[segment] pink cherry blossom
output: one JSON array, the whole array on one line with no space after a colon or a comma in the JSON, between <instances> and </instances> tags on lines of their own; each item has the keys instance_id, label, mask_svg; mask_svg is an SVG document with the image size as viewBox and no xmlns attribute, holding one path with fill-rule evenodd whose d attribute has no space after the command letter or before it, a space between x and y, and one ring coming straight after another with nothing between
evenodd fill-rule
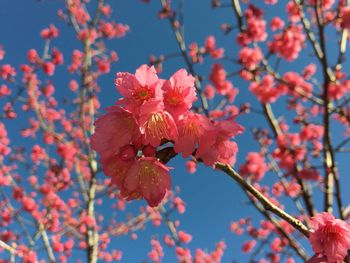
<instances>
[{"instance_id":1,"label":"pink cherry blossom","mask_svg":"<svg viewBox=\"0 0 350 263\"><path fill-rule=\"evenodd\" d=\"M196 153L196 157L201 158L206 165L212 166L217 162L221 162L225 164L233 165L236 160L236 155L238 151L238 147L236 143L230 140L230 139L244 131L243 127L238 124L232 120L224 120L216 123L215 126L216 129L215 142L209 149L204 149L199 147Z\"/></svg>"},{"instance_id":2,"label":"pink cherry blossom","mask_svg":"<svg viewBox=\"0 0 350 263\"><path fill-rule=\"evenodd\" d=\"M215 140L216 131L214 127L206 117L202 115L193 113L194 112L187 112L178 122L178 128L179 134L178 139L175 143L174 148L177 153L182 153L183 158L186 158L195 152L197 144L201 150L201 151L205 151L209 150L210 146L214 144Z\"/></svg>"},{"instance_id":3,"label":"pink cherry blossom","mask_svg":"<svg viewBox=\"0 0 350 263\"><path fill-rule=\"evenodd\" d=\"M88 40L92 43L94 43L98 36L96 29L90 29L84 28L86 29L81 29L78 34L78 39L82 41L86 41Z\"/></svg>"},{"instance_id":4,"label":"pink cherry blossom","mask_svg":"<svg viewBox=\"0 0 350 263\"><path fill-rule=\"evenodd\" d=\"M244 253L248 253L252 251L256 244L256 240L251 240L247 241L243 244L242 249L242 250Z\"/></svg>"},{"instance_id":5,"label":"pink cherry blossom","mask_svg":"<svg viewBox=\"0 0 350 263\"><path fill-rule=\"evenodd\" d=\"M299 171L297 175L297 177L305 180L311 180L318 181L321 177L319 173L316 169L304 169L300 171Z\"/></svg>"},{"instance_id":6,"label":"pink cherry blossom","mask_svg":"<svg viewBox=\"0 0 350 263\"><path fill-rule=\"evenodd\" d=\"M341 14L342 20L341 24L342 28L349 29L350 29L350 6L346 6L341 9Z\"/></svg>"},{"instance_id":7,"label":"pink cherry blossom","mask_svg":"<svg viewBox=\"0 0 350 263\"><path fill-rule=\"evenodd\" d=\"M33 212L37 207L37 206L34 199L30 197L25 196L22 200L22 204L24 211L29 212Z\"/></svg>"},{"instance_id":8,"label":"pink cherry blossom","mask_svg":"<svg viewBox=\"0 0 350 263\"><path fill-rule=\"evenodd\" d=\"M129 200L144 198L150 206L157 206L163 199L167 190L170 190L171 182L169 171L170 169L153 157L142 157L134 161L133 155L129 155L128 158L123 157L124 150L119 155L104 157L102 157L101 162L103 170L106 175L110 176L112 180L112 184L116 185L121 192L121 196Z\"/></svg>"},{"instance_id":9,"label":"pink cherry blossom","mask_svg":"<svg viewBox=\"0 0 350 263\"><path fill-rule=\"evenodd\" d=\"M287 5L286 6L286 10L289 15L289 19L292 23L296 23L300 21L300 6L299 6L293 1L289 1Z\"/></svg>"},{"instance_id":10,"label":"pink cherry blossom","mask_svg":"<svg viewBox=\"0 0 350 263\"><path fill-rule=\"evenodd\" d=\"M142 198L146 199L146 200L150 206L157 206L161 202L164 197L167 190L170 190L171 184L171 179L169 173L169 168L160 162L156 158L148 157L143 157L134 162L128 171L125 177L121 191L121 195L128 199L128 200Z\"/></svg>"},{"instance_id":11,"label":"pink cherry blossom","mask_svg":"<svg viewBox=\"0 0 350 263\"><path fill-rule=\"evenodd\" d=\"M240 45L244 46L249 44L255 41L258 42L265 41L267 37L266 28L266 22L263 17L263 11L260 9L251 4L250 4L246 11L245 15L247 20L247 27L245 31L238 34L237 41Z\"/></svg>"},{"instance_id":12,"label":"pink cherry blossom","mask_svg":"<svg viewBox=\"0 0 350 263\"><path fill-rule=\"evenodd\" d=\"M140 116L139 120L140 130L144 140L144 144L149 144L155 147L159 146L163 138L172 141L176 141L178 137L177 127L173 118L171 114L163 110L163 105L160 101L152 100L145 104L140 108Z\"/></svg>"},{"instance_id":13,"label":"pink cherry blossom","mask_svg":"<svg viewBox=\"0 0 350 263\"><path fill-rule=\"evenodd\" d=\"M126 160L120 157L120 155L116 155L112 156L101 156L101 160L100 160L102 167L102 169L105 175L111 177L111 183L115 185L120 189L123 187L123 183L130 167L133 163L135 159L132 159Z\"/></svg>"},{"instance_id":14,"label":"pink cherry blossom","mask_svg":"<svg viewBox=\"0 0 350 263\"><path fill-rule=\"evenodd\" d=\"M348 80L346 80L339 83L330 83L328 87L329 91L328 90L328 95L329 99L333 99L338 100L348 93L350 90L350 81Z\"/></svg>"},{"instance_id":15,"label":"pink cherry blossom","mask_svg":"<svg viewBox=\"0 0 350 263\"><path fill-rule=\"evenodd\" d=\"M291 133L293 134L282 134L278 135L277 139L277 143L278 147L273 151L273 156L280 161L280 166L283 168L290 169L295 165L297 161L303 160L306 154L306 151L301 142L300 134L296 133Z\"/></svg>"},{"instance_id":16,"label":"pink cherry blossom","mask_svg":"<svg viewBox=\"0 0 350 263\"><path fill-rule=\"evenodd\" d=\"M46 61L48 62L43 63L42 68L44 73L50 76L54 75L55 71L55 64L50 61Z\"/></svg>"},{"instance_id":17,"label":"pink cherry blossom","mask_svg":"<svg viewBox=\"0 0 350 263\"><path fill-rule=\"evenodd\" d=\"M324 127L321 125L310 124L305 126L304 126L300 134L300 137L301 139L306 141L311 140L317 140L322 138L324 133Z\"/></svg>"},{"instance_id":18,"label":"pink cherry blossom","mask_svg":"<svg viewBox=\"0 0 350 263\"><path fill-rule=\"evenodd\" d=\"M192 107L192 103L197 100L194 84L195 80L193 76L189 75L188 74L185 69L180 69L171 76L169 80L164 82L162 88L164 92L163 97L164 95L164 102L165 110L167 111L176 119Z\"/></svg>"},{"instance_id":19,"label":"pink cherry blossom","mask_svg":"<svg viewBox=\"0 0 350 263\"><path fill-rule=\"evenodd\" d=\"M146 102L152 99L163 99L163 92L161 88L162 84L157 75L157 73L154 67L150 67L146 65L141 65L136 71L135 75L125 72L121 72L117 73L117 77L115 81L118 90L123 97L123 98L118 101L125 106L125 108L130 110L136 113L140 106Z\"/></svg>"},{"instance_id":20,"label":"pink cherry blossom","mask_svg":"<svg viewBox=\"0 0 350 263\"><path fill-rule=\"evenodd\" d=\"M267 170L267 166L262 155L256 152L249 152L247 156L246 161L240 168L240 172L242 176L252 176L253 180L260 181L264 176Z\"/></svg>"},{"instance_id":21,"label":"pink cherry blossom","mask_svg":"<svg viewBox=\"0 0 350 263\"><path fill-rule=\"evenodd\" d=\"M193 63L202 63L203 61L203 56L199 50L198 44L195 42L194 42L189 45L189 56L191 59Z\"/></svg>"},{"instance_id":22,"label":"pink cherry blossom","mask_svg":"<svg viewBox=\"0 0 350 263\"><path fill-rule=\"evenodd\" d=\"M279 97L281 95L281 91L275 87L274 88L275 84L274 79L271 75L265 75L260 82L252 82L249 87L250 91L255 95L260 102L265 103L272 103L276 101Z\"/></svg>"},{"instance_id":23,"label":"pink cherry blossom","mask_svg":"<svg viewBox=\"0 0 350 263\"><path fill-rule=\"evenodd\" d=\"M278 0L265 0L265 2L264 0L265 4L273 5L277 4Z\"/></svg>"},{"instance_id":24,"label":"pink cherry blossom","mask_svg":"<svg viewBox=\"0 0 350 263\"><path fill-rule=\"evenodd\" d=\"M317 68L315 64L312 63L308 65L304 68L303 75L303 77L308 80L316 73Z\"/></svg>"},{"instance_id":25,"label":"pink cherry blossom","mask_svg":"<svg viewBox=\"0 0 350 263\"><path fill-rule=\"evenodd\" d=\"M190 160L186 162L186 167L188 172L191 173L191 174L196 172L197 168L197 163L191 160Z\"/></svg>"},{"instance_id":26,"label":"pink cherry blossom","mask_svg":"<svg viewBox=\"0 0 350 263\"><path fill-rule=\"evenodd\" d=\"M325 256L327 258L327 262L334 263L341 263L347 254L347 252L350 248L350 226L346 222L336 218L332 215L328 213L324 212L317 215L311 219L311 223L313 227L313 231L310 232L309 240L312 246L313 251L317 254Z\"/></svg>"},{"instance_id":27,"label":"pink cherry blossom","mask_svg":"<svg viewBox=\"0 0 350 263\"><path fill-rule=\"evenodd\" d=\"M215 96L215 88L211 85L206 85L205 89L204 90L204 94L206 97L206 98L210 100L214 98Z\"/></svg>"},{"instance_id":28,"label":"pink cherry blossom","mask_svg":"<svg viewBox=\"0 0 350 263\"><path fill-rule=\"evenodd\" d=\"M296 59L301 51L304 47L304 43L306 39L305 33L304 35L302 25L292 25L282 32L282 33L274 35L274 40L271 42L269 42L269 47L270 51L276 53L280 57L285 59L289 61L292 61Z\"/></svg>"},{"instance_id":29,"label":"pink cherry blossom","mask_svg":"<svg viewBox=\"0 0 350 263\"><path fill-rule=\"evenodd\" d=\"M58 29L52 24L47 28L43 29L41 32L41 37L45 39L49 39L56 38L58 37L59 33Z\"/></svg>"},{"instance_id":30,"label":"pink cherry blossom","mask_svg":"<svg viewBox=\"0 0 350 263\"><path fill-rule=\"evenodd\" d=\"M11 95L12 92L7 85L1 85L0 88L0 98L4 96L8 96Z\"/></svg>"},{"instance_id":31,"label":"pink cherry blossom","mask_svg":"<svg viewBox=\"0 0 350 263\"><path fill-rule=\"evenodd\" d=\"M283 28L285 23L284 22L280 17L276 17L272 18L272 19L270 23L270 26L273 31L276 31Z\"/></svg>"},{"instance_id":32,"label":"pink cherry blossom","mask_svg":"<svg viewBox=\"0 0 350 263\"><path fill-rule=\"evenodd\" d=\"M107 109L107 113L99 118L95 123L96 128L94 133L91 138L91 144L92 148L96 151L103 157L109 157L119 153L120 148L128 144L137 139L140 135L139 128L137 124L135 119L131 113L124 109L118 106L114 106Z\"/></svg>"},{"instance_id":33,"label":"pink cherry blossom","mask_svg":"<svg viewBox=\"0 0 350 263\"><path fill-rule=\"evenodd\" d=\"M304 78L297 73L295 72L286 72L283 77L284 82L286 83L280 83L277 87L280 91L283 94L288 93L292 95L297 98L300 97L306 97L311 96L313 90L313 86L310 83L306 82Z\"/></svg>"},{"instance_id":34,"label":"pink cherry blossom","mask_svg":"<svg viewBox=\"0 0 350 263\"><path fill-rule=\"evenodd\" d=\"M173 247L175 245L175 241L168 235L165 235L164 238L164 243L169 247Z\"/></svg>"},{"instance_id":35,"label":"pink cherry blossom","mask_svg":"<svg viewBox=\"0 0 350 263\"><path fill-rule=\"evenodd\" d=\"M14 76L16 75L16 71L15 71L14 67L13 67L9 64L5 64L1 66L0 71L0 77L4 79L5 80L9 79L9 78Z\"/></svg>"},{"instance_id":36,"label":"pink cherry blossom","mask_svg":"<svg viewBox=\"0 0 350 263\"><path fill-rule=\"evenodd\" d=\"M179 240L183 243L187 244L188 242L189 244L192 239L192 236L189 234L183 231L179 231L178 234Z\"/></svg>"},{"instance_id":37,"label":"pink cherry blossom","mask_svg":"<svg viewBox=\"0 0 350 263\"><path fill-rule=\"evenodd\" d=\"M217 58L222 58L224 54L224 49L222 48L216 48L216 40L214 36L209 36L206 38L205 45L205 52L210 54L212 58L219 59Z\"/></svg>"},{"instance_id":38,"label":"pink cherry blossom","mask_svg":"<svg viewBox=\"0 0 350 263\"><path fill-rule=\"evenodd\" d=\"M210 80L214 85L216 89L219 94L226 95L233 87L232 83L231 82L227 80L227 73L221 64L214 64L212 67L211 72L209 78Z\"/></svg>"},{"instance_id":39,"label":"pink cherry blossom","mask_svg":"<svg viewBox=\"0 0 350 263\"><path fill-rule=\"evenodd\" d=\"M60 65L64 63L64 58L62 52L60 52L57 48L53 48L52 55L52 62L56 65Z\"/></svg>"},{"instance_id":40,"label":"pink cherry blossom","mask_svg":"<svg viewBox=\"0 0 350 263\"><path fill-rule=\"evenodd\" d=\"M252 48L244 47L240 50L239 55L239 57L240 61L246 69L251 70L255 70L263 58L263 55L261 49L257 47L256 48Z\"/></svg>"},{"instance_id":41,"label":"pink cherry blossom","mask_svg":"<svg viewBox=\"0 0 350 263\"><path fill-rule=\"evenodd\" d=\"M28 60L31 63L35 63L39 57L39 56L36 50L34 49L30 49L27 54Z\"/></svg>"},{"instance_id":42,"label":"pink cherry blossom","mask_svg":"<svg viewBox=\"0 0 350 263\"><path fill-rule=\"evenodd\" d=\"M150 260L156 263L161 262L161 259L164 255L163 249L159 241L154 239L151 240L152 249L148 254L148 258L149 256Z\"/></svg>"}]
</instances>

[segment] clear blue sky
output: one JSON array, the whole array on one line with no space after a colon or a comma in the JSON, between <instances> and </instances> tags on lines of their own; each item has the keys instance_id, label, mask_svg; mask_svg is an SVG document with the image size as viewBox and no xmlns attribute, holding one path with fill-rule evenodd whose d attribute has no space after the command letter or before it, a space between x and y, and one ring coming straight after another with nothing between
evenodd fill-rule
<instances>
[{"instance_id":1,"label":"clear blue sky","mask_svg":"<svg viewBox=\"0 0 350 263\"><path fill-rule=\"evenodd\" d=\"M228 246L226 250L223 262L231 262L232 258L239 262L246 262L248 258L240 253L242 237L238 238L229 232L230 221L249 216L254 217L259 221L255 211L247 204L246 199L239 187L229 178L222 173L214 172L211 168L200 166L196 174L188 174L184 166L184 162L178 158L169 164L177 168L172 172L173 186L181 186L181 195L187 205L187 210L185 214L179 217L181 221L180 229L190 233L194 238L188 247L206 249L210 252L219 240L224 240ZM113 8L113 16L117 22L125 23L130 26L131 32L124 38L109 42L107 46L117 51L120 61L112 66L111 73L100 78L102 108L112 105L118 96L114 86L114 74L118 71L127 71L134 72L139 65L147 63L150 54L160 55L173 53L179 51L167 21L158 19L156 15L160 8L158 0L152 0L150 4L144 4L137 0L114 0L108 1ZM57 19L56 14L57 10L64 7L62 0L47 0L38 2L34 0L0 0L0 43L5 47L7 62L17 65L26 61L26 53L31 48L43 49L43 43L39 35L41 29L53 23L61 30L61 36L52 43L65 53L65 62L70 62L70 51L74 48L80 48L79 42L74 38L72 29ZM210 0L190 0L185 2L185 27L187 44L197 40L202 45L207 35L215 35L217 39L217 46L225 47L227 55L234 57L237 52L237 46L234 33L225 37L220 30L220 24L225 23L235 24L234 11L228 8L216 10L210 9ZM112 246L117 249L122 249L124 254L122 262L140 262L147 259L147 254L150 249L149 239L152 234L161 237L168 231L163 227L155 229L150 225L145 231L139 232L139 240L131 241L128 237L117 239ZM257 144L251 138L250 129L257 125L265 125L264 119L258 120L254 115L239 121L246 127L246 134L238 138L239 152L237 163L241 163L248 151L258 150ZM66 72L64 67L59 67L53 81L61 97L68 96L67 87L69 76ZM256 101L247 92L247 84L236 78L233 82L240 90L240 94L237 99L238 103L249 101L257 105ZM165 64L162 77L167 78L175 71L185 65L180 57ZM286 71L297 68L301 69L310 59L306 56L301 62L294 65L286 64ZM272 6L265 15L270 18L277 14L284 15L285 11ZM208 74L212 60L204 65L196 66L196 70L204 75ZM164 262L175 262L174 253L167 249ZM228 72L238 71L237 66L226 64ZM18 133L18 123L13 122L11 128L14 134ZM139 206L137 202L133 207Z\"/></svg>"}]
</instances>

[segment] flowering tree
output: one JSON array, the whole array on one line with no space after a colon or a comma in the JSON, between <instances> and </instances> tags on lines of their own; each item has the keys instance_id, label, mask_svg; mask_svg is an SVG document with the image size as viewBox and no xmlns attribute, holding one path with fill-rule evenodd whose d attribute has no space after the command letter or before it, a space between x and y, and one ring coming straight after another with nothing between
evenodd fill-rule
<instances>
[{"instance_id":1,"label":"flowering tree","mask_svg":"<svg viewBox=\"0 0 350 263\"><path fill-rule=\"evenodd\" d=\"M111 70L111 64L129 55L109 48L109 42L129 34L129 26L119 22L111 15L114 3L102 0L66 0L57 12L62 28L74 34L63 42L76 41L80 47L64 52L56 44L62 31L52 24L40 31L43 49L28 47L27 58L17 65L7 61L6 47L0 47L0 96L3 110L0 125L0 234L1 262L71 262L124 261L119 245L125 235L135 240L139 231L150 227L152 232L147 258L152 262L170 262L176 258L178 262L224 262L225 241L219 241L213 250L190 247L192 236L181 228L178 217L187 210L179 189L170 183L183 162L189 173L195 173L198 165L213 173L226 174L242 189L243 197L255 210L254 216L240 218L239 210L234 216L239 220L231 222L230 231L245 238L240 246L244 255L237 262L350 262L350 211L346 160L343 156L348 151L350 118L349 96L350 87L346 49L350 24L350 0L264 0L200 1L199 5L211 5L214 13L229 10L236 18L232 24L222 20L221 30L236 41L233 55L228 55L233 46L222 47L211 32L206 32L205 42L185 42L185 0L150 2L157 7L159 20L168 20L178 49L165 54L152 55L131 72ZM115 89L108 92L115 101L114 105L104 105L101 99L101 78L115 73ZM176 58L181 58L182 66L168 76L162 72ZM69 79L68 90L57 89L61 77L61 73ZM286 12L276 15L269 12L273 7ZM133 4L146 6L150 1L144 0ZM166 226L167 233L159 235L161 226ZM142 200L140 207L134 208L135 200ZM245 134L251 141L239 140ZM244 94L246 89L250 95L240 97L239 92Z\"/></svg>"}]
</instances>

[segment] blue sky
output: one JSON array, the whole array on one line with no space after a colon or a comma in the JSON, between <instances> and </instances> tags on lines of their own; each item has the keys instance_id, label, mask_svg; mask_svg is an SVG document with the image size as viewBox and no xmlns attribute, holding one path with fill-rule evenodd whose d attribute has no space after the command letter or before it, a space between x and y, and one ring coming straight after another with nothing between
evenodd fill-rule
<instances>
[{"instance_id":1,"label":"blue sky","mask_svg":"<svg viewBox=\"0 0 350 263\"><path fill-rule=\"evenodd\" d=\"M196 174L188 174L184 166L184 160L177 158L169 164L176 168L172 173L173 185L181 187L181 197L185 200L187 207L186 213L180 217L181 221L180 229L193 234L193 240L188 247L194 248L202 248L211 251L219 240L223 240L228 244L223 261L228 263L233 258L239 262L246 262L247 257L240 253L242 237L237 237L229 232L229 223L243 217L255 217L257 223L260 219L253 208L247 204L246 199L241 190L230 178L223 174L201 165ZM113 9L113 17L118 22L125 23L130 26L131 32L124 38L108 42L107 46L118 53L120 61L112 65L110 74L102 76L100 80L102 108L113 104L118 97L114 84L114 74L119 71L133 71L142 64L147 63L150 54L158 55L178 52L178 48L168 22L157 18L160 5L158 1L152 0L150 4L144 4L137 0L114 0L109 2ZM38 2L34 0L0 0L1 5L0 14L0 43L5 47L7 62L17 65L26 61L26 54L29 49L34 47L41 51L44 42L40 39L39 31L53 22L61 31L60 37L52 43L65 53L65 62L70 62L70 53L73 48L80 48L80 43L74 37L73 30L57 19L56 13L59 8L64 8L63 1L59 0L47 0ZM227 55L234 57L238 50L234 33L224 37L219 27L223 23L235 24L234 12L229 7L216 10L210 9L210 0L193 0L185 2L185 31L187 44L196 41L202 45L207 35L214 35L217 39L217 46L224 47ZM150 226L145 230L140 232L138 241L131 241L129 237L117 239L113 242L112 247L118 249L122 249L124 253L123 262L140 262L147 259L147 254L150 249L149 237L153 235L161 237L168 231L165 227L155 229ZM256 115L252 115L238 121L246 128L246 133L237 139L240 151L238 157L238 163L243 162L246 152L258 150L257 144L252 140L250 129L258 125L266 127L265 122L262 118L258 119ZM52 80L56 86L58 98L72 96L67 87L70 77L64 66L57 69L57 73ZM255 99L249 96L247 83L235 78L232 83L239 88L240 94L237 99L237 104L248 101L254 105L258 105ZM167 78L178 69L184 66L183 59L175 58L165 63L161 78ZM287 63L281 67L284 71L293 70L299 70L309 62L308 49L303 53L305 57L295 64ZM196 65L196 71L205 76L207 75L213 62L209 59L204 65ZM277 14L282 16L286 13L278 7L270 7L266 12L266 17L270 18ZM18 122L12 122L9 127L17 139L18 130ZM174 253L166 249L166 262L175 262ZM238 67L232 64L225 63L228 72L238 71ZM130 206L134 212L140 203L136 202ZM280 103L276 107L277 112L283 113L282 107ZM267 180L271 180L274 176L269 174ZM18 143L22 143L19 136Z\"/></svg>"}]
</instances>

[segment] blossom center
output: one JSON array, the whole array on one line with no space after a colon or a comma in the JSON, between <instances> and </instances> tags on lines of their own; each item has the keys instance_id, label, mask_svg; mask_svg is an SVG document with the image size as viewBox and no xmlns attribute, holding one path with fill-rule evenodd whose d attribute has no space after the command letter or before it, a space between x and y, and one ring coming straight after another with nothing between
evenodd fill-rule
<instances>
[{"instance_id":1,"label":"blossom center","mask_svg":"<svg viewBox=\"0 0 350 263\"><path fill-rule=\"evenodd\" d=\"M169 132L168 132L170 127L164 115L160 113L153 113L147 125L147 127L150 133L153 137L162 138L170 138Z\"/></svg>"},{"instance_id":2,"label":"blossom center","mask_svg":"<svg viewBox=\"0 0 350 263\"><path fill-rule=\"evenodd\" d=\"M200 135L199 132L200 134L198 127L195 122L191 121L185 126L184 131L184 135L198 136Z\"/></svg>"},{"instance_id":3,"label":"blossom center","mask_svg":"<svg viewBox=\"0 0 350 263\"><path fill-rule=\"evenodd\" d=\"M180 100L176 97L171 97L166 101L171 105L177 105L179 101Z\"/></svg>"},{"instance_id":4,"label":"blossom center","mask_svg":"<svg viewBox=\"0 0 350 263\"><path fill-rule=\"evenodd\" d=\"M336 226L338 225L331 224L327 224L322 230L322 232L328 235L332 235L332 236L336 235L340 232L338 227Z\"/></svg>"},{"instance_id":5,"label":"blossom center","mask_svg":"<svg viewBox=\"0 0 350 263\"><path fill-rule=\"evenodd\" d=\"M170 92L169 90L165 96L166 102L170 105L174 106L178 105L181 100L183 99L180 93L181 92L176 89L171 91Z\"/></svg>"},{"instance_id":6,"label":"blossom center","mask_svg":"<svg viewBox=\"0 0 350 263\"><path fill-rule=\"evenodd\" d=\"M142 87L138 89L134 95L134 98L138 101L142 101L142 102L149 99L153 97L154 95L152 91L149 87Z\"/></svg>"},{"instance_id":7,"label":"blossom center","mask_svg":"<svg viewBox=\"0 0 350 263\"><path fill-rule=\"evenodd\" d=\"M152 185L159 185L159 175L155 168L153 166L148 163L143 163L140 168L138 176L139 176L139 182L141 186L145 189L147 189L147 185L151 184Z\"/></svg>"}]
</instances>

